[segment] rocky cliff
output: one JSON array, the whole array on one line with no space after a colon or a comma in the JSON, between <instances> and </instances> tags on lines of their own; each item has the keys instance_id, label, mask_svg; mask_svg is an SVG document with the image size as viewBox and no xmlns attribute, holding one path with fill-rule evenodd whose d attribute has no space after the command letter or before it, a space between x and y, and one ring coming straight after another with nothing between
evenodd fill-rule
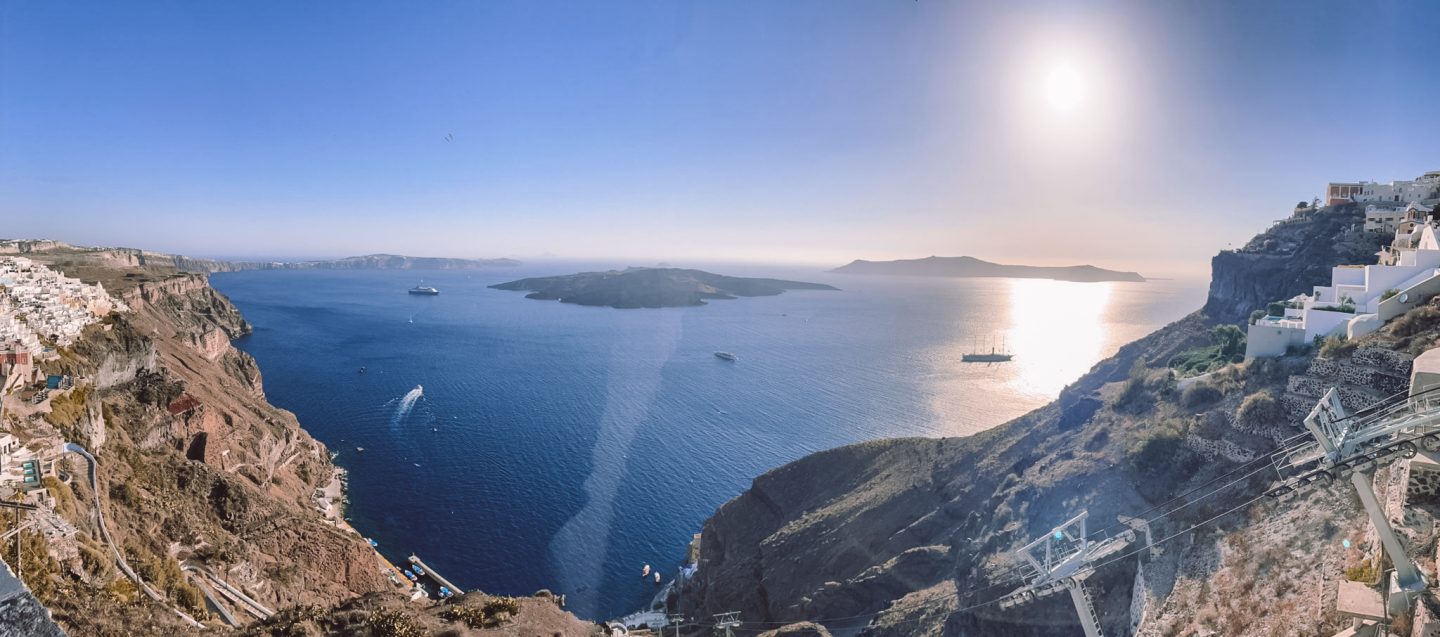
<instances>
[{"instance_id":1,"label":"rocky cliff","mask_svg":"<svg viewBox=\"0 0 1440 637\"><path fill-rule=\"evenodd\" d=\"M1291 433L1296 416L1275 406L1314 354L1228 367L1182 389L1167 364L1175 354L1210 344L1212 325L1240 320L1263 303L1307 291L1333 264L1373 261L1373 240L1352 230L1357 210L1347 206L1268 230L1240 252L1219 255L1206 308L1125 347L1065 389L1056 402L992 430L969 438L887 440L821 452L759 476L747 491L721 507L702 529L697 571L669 600L671 608L696 618L738 610L749 632L807 619L872 635L1072 635L1079 623L1064 593L1020 608L1002 611L992 602L1020 585L1011 551L1082 511L1089 513L1090 529L1118 533L1118 516L1139 514L1270 450ZM1155 520L1155 538L1179 538L1154 560L1134 557L1101 569L1087 581L1106 634L1314 634L1340 625L1340 620L1313 590L1293 590L1307 569L1314 570L1324 543L1364 527L1356 507L1344 497L1322 505L1259 503L1243 514L1217 515L1264 488L1268 474L1240 481L1228 491ZM1420 341L1380 334L1374 348L1414 350ZM1275 519L1253 534L1249 519ZM1336 577L1345 560L1329 562L1327 576ZM1334 517L1322 525L1314 523L1319 509ZM1189 601L1204 590L1211 604ZM1266 603L1287 613L1258 611ZM1275 574L1266 581L1256 568Z\"/></svg>"},{"instance_id":2,"label":"rocky cliff","mask_svg":"<svg viewBox=\"0 0 1440 637\"><path fill-rule=\"evenodd\" d=\"M209 285L206 276L126 257L136 251L62 249L53 253L30 251L29 257L84 280L101 283L127 304L130 311L108 315L56 358L41 363L44 372L73 378L74 387L48 392L30 385L6 397L7 428L56 462L46 488L60 522L44 523L65 533L25 534L24 579L71 635L191 633L201 625L213 632L256 621L256 612L217 591L221 581L268 612L281 611L264 634L323 634L334 623L337 633L386 635L393 626L410 623L439 630L463 619L441 618L441 608L408 602L377 553L338 516L340 476L324 445L310 437L291 414L267 403L256 361L229 343L251 329L233 305ZM592 628L547 602L529 613L546 634L588 634ZM93 454L95 490L86 478L90 467L80 452L55 453L67 441ZM485 626L499 628L527 625L482 612ZM206 596L225 598L234 619L217 614ZM345 606L366 595L389 602ZM337 620L319 620L337 607Z\"/></svg>"},{"instance_id":3,"label":"rocky cliff","mask_svg":"<svg viewBox=\"0 0 1440 637\"><path fill-rule=\"evenodd\" d=\"M1267 303L1288 298L1330 281L1330 269L1333 265L1374 263L1378 249L1390 239L1379 233L1368 233L1363 230L1363 207L1352 203L1321 209L1317 212L1285 220L1258 235L1238 250L1220 252L1213 258L1210 293L1203 311L1214 321L1237 323L1244 321L1252 310L1264 308Z\"/></svg>"}]
</instances>

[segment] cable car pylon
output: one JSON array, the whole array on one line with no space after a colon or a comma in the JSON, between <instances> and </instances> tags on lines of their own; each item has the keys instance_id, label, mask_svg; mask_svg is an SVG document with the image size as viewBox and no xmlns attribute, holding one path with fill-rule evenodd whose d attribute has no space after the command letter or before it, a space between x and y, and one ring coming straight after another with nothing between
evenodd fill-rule
<instances>
[{"instance_id":1,"label":"cable car pylon","mask_svg":"<svg viewBox=\"0 0 1440 637\"><path fill-rule=\"evenodd\" d=\"M1148 523L1141 518L1121 518L1121 523L1130 528L1115 536L1097 541L1091 541L1086 531L1087 510L1014 552L1023 562L1024 576L1028 583L1000 600L999 608L1006 609L1067 590L1087 637L1103 637L1099 619L1084 581L1095 572L1094 563L1123 550L1137 539L1137 532L1143 533L1147 544L1154 553Z\"/></svg>"},{"instance_id":2,"label":"cable car pylon","mask_svg":"<svg viewBox=\"0 0 1440 637\"><path fill-rule=\"evenodd\" d=\"M1348 477L1379 536L1385 552L1394 564L1396 583L1404 594L1396 599L1406 605L1427 586L1423 575L1398 539L1373 489L1372 476L1380 462L1397 456L1411 458L1418 452L1416 440L1440 438L1440 394L1433 390L1383 403L1353 416L1348 416L1336 389L1331 387L1304 420L1304 426L1315 440L1294 450L1278 454L1272 459L1284 482L1268 493L1276 498L1313 484L1331 485L1336 479Z\"/></svg>"}]
</instances>

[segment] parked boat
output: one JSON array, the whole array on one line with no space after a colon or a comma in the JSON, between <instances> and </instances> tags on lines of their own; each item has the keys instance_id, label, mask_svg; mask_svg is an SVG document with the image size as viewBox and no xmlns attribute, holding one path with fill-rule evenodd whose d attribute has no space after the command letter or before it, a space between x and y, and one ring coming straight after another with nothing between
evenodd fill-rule
<instances>
[{"instance_id":1,"label":"parked boat","mask_svg":"<svg viewBox=\"0 0 1440 637\"><path fill-rule=\"evenodd\" d=\"M729 352L719 351L714 352L714 356L723 360L730 361L737 361L738 357L734 354Z\"/></svg>"},{"instance_id":2,"label":"parked boat","mask_svg":"<svg viewBox=\"0 0 1440 637\"><path fill-rule=\"evenodd\" d=\"M651 568L648 563L644 565L642 571L642 578L649 576L651 572Z\"/></svg>"},{"instance_id":3,"label":"parked boat","mask_svg":"<svg viewBox=\"0 0 1440 637\"><path fill-rule=\"evenodd\" d=\"M661 575L658 571L658 570L654 572L654 581L657 585L661 583Z\"/></svg>"}]
</instances>

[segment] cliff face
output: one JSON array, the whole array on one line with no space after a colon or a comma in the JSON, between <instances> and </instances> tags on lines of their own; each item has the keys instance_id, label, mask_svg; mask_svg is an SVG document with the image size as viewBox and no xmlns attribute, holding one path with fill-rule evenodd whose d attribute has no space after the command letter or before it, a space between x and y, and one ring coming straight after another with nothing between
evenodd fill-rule
<instances>
[{"instance_id":1,"label":"cliff face","mask_svg":"<svg viewBox=\"0 0 1440 637\"><path fill-rule=\"evenodd\" d=\"M339 478L326 449L303 430L292 414L266 403L256 362L229 343L250 329L237 310L200 275L116 267L111 258L77 264L71 256L57 257L53 266L90 280L101 280L132 309L93 327L58 359L42 364L46 371L75 377L75 389L52 396L38 409L19 414L21 436L38 443L77 442L97 457L98 495L80 480L55 488L60 499L73 503L70 520L82 534L53 542L50 551L61 558L36 592L70 631L85 634L149 629L186 631L190 628L166 606L205 616L203 605L197 606L179 566L208 570L271 609L304 604L332 605L365 593L392 590L375 553L358 535L325 516L317 491ZM103 556L106 548L91 512L96 496L118 550L145 581L165 597L159 605L136 593ZM67 475L85 475L79 457L66 455L58 466Z\"/></svg>"},{"instance_id":2,"label":"cliff face","mask_svg":"<svg viewBox=\"0 0 1440 637\"><path fill-rule=\"evenodd\" d=\"M871 635L1072 635L1079 627L1064 594L1006 611L987 603L1019 587L1010 552L1084 510L1091 530L1114 529L1119 515L1132 516L1274 448L1298 418L1293 408L1262 422L1241 413L1242 402L1285 399L1286 408L1314 402L1308 395L1290 395L1287 382L1309 358L1232 366L1204 381L1206 394L1181 392L1166 366L1175 354L1212 343L1208 331L1217 323L1240 321L1252 310L1324 282L1333 264L1373 262L1375 239L1351 230L1359 212L1351 205L1266 231L1239 252L1216 256L1214 278L1205 309L1126 346L1065 389L1056 402L983 434L961 439L911 439L874 442L814 454L757 478L750 489L721 507L702 529L698 570L668 601L691 618L738 610L749 631L809 619ZM1141 579L1137 557L1102 569L1087 581L1106 634L1173 634L1188 623L1203 631L1253 630L1249 634L1309 634L1340 625L1332 607L1296 592L1278 573L1313 570L1327 537L1363 526L1357 506L1342 497L1322 507L1333 518L1321 526L1304 504L1258 505L1251 517L1273 512L1278 521L1253 534L1240 514L1222 518L1146 564ZM1155 537L1167 537L1241 502L1220 497L1155 521ZM1199 590L1229 591L1217 613L1182 600ZM1290 608L1290 614L1262 627L1245 604ZM1377 335L1376 349L1414 349L1420 342ZM1231 488L1248 496L1265 487L1268 473ZM1262 576L1243 574L1256 568L1273 569L1278 581L1256 583ZM1327 577L1338 578L1339 564L1329 562Z\"/></svg>"},{"instance_id":3,"label":"cliff face","mask_svg":"<svg viewBox=\"0 0 1440 637\"><path fill-rule=\"evenodd\" d=\"M1283 222L1258 235L1239 250L1222 252L1213 258L1210 294L1203 311L1214 321L1236 323L1245 321L1252 310L1262 309L1270 302L1286 299L1330 282L1330 270L1333 265L1374 263L1376 253L1389 237L1363 231L1363 207L1354 203L1322 209L1307 216Z\"/></svg>"}]
</instances>

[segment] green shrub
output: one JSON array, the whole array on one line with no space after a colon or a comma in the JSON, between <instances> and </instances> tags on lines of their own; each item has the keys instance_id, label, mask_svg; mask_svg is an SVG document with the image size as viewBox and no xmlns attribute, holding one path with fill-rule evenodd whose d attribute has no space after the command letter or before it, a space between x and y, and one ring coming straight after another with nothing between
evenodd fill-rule
<instances>
[{"instance_id":1,"label":"green shrub","mask_svg":"<svg viewBox=\"0 0 1440 637\"><path fill-rule=\"evenodd\" d=\"M1280 404L1268 390L1262 390L1246 397L1236 411L1236 417L1238 421L1252 425L1272 425L1283 421L1283 410Z\"/></svg>"},{"instance_id":2,"label":"green shrub","mask_svg":"<svg viewBox=\"0 0 1440 637\"><path fill-rule=\"evenodd\" d=\"M1182 376L1194 376L1204 374L1229 364L1243 362L1246 340L1245 333L1237 326L1226 324L1214 327L1210 333L1212 342L1210 346L1195 348L1175 355L1169 362L1169 366Z\"/></svg>"},{"instance_id":3,"label":"green shrub","mask_svg":"<svg viewBox=\"0 0 1440 637\"><path fill-rule=\"evenodd\" d=\"M1319 350L1318 354L1321 358L1332 359L1343 355L1355 349L1357 344L1343 336L1335 335L1323 339L1319 344Z\"/></svg>"},{"instance_id":4,"label":"green shrub","mask_svg":"<svg viewBox=\"0 0 1440 637\"><path fill-rule=\"evenodd\" d=\"M1270 316L1284 316L1287 305L1286 303L1277 301L1267 304L1266 313Z\"/></svg>"},{"instance_id":5,"label":"green shrub","mask_svg":"<svg viewBox=\"0 0 1440 637\"><path fill-rule=\"evenodd\" d=\"M1399 294L1399 292L1397 289L1391 288L1382 293L1380 297L1380 301L1382 302Z\"/></svg>"},{"instance_id":6,"label":"green shrub","mask_svg":"<svg viewBox=\"0 0 1440 637\"><path fill-rule=\"evenodd\" d=\"M1249 314L1248 324L1254 325L1261 319L1267 316L1267 311L1262 309L1258 309Z\"/></svg>"},{"instance_id":7,"label":"green shrub","mask_svg":"<svg viewBox=\"0 0 1440 637\"><path fill-rule=\"evenodd\" d=\"M426 631L414 618L400 610L384 609L370 614L366 621L366 625L372 633L380 637L425 637Z\"/></svg>"},{"instance_id":8,"label":"green shrub","mask_svg":"<svg viewBox=\"0 0 1440 637\"><path fill-rule=\"evenodd\" d=\"M1223 395L1219 389L1209 383L1202 381L1188 386L1181 394L1181 405L1189 409L1197 409L1218 401Z\"/></svg>"}]
</instances>

